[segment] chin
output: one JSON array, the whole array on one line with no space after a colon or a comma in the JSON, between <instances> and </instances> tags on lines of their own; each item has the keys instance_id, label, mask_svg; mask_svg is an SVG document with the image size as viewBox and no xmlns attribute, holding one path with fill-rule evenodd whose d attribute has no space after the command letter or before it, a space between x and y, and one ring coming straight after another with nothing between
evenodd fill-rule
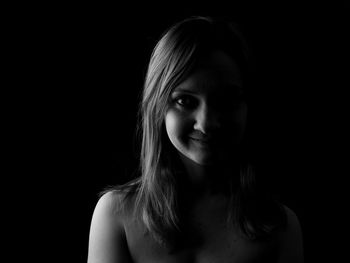
<instances>
[{"instance_id":1,"label":"chin","mask_svg":"<svg viewBox=\"0 0 350 263\"><path fill-rule=\"evenodd\" d=\"M189 159L195 163L202 166L208 166L214 164L214 160L213 156L209 155L196 155L194 156L188 156L187 158Z\"/></svg>"},{"instance_id":2,"label":"chin","mask_svg":"<svg viewBox=\"0 0 350 263\"><path fill-rule=\"evenodd\" d=\"M213 162L208 160L193 160L197 165L204 166L209 166L213 164Z\"/></svg>"}]
</instances>

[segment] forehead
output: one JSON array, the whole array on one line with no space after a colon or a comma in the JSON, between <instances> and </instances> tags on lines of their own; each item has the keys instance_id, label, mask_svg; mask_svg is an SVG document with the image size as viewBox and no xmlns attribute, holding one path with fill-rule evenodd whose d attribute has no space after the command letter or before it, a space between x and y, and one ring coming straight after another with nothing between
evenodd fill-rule
<instances>
[{"instance_id":1,"label":"forehead","mask_svg":"<svg viewBox=\"0 0 350 263\"><path fill-rule=\"evenodd\" d=\"M181 83L176 87L173 91L188 90L195 92L204 92L208 93L217 92L222 92L226 88L241 87L241 79L240 72L238 66L234 60L228 55L221 51L214 51L206 57L204 59L200 60L192 74L191 74Z\"/></svg>"}]
</instances>

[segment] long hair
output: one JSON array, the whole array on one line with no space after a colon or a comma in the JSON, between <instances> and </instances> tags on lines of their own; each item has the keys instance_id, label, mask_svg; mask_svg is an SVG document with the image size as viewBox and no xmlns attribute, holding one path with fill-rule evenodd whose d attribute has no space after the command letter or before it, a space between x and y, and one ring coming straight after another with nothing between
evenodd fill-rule
<instances>
[{"instance_id":1,"label":"long hair","mask_svg":"<svg viewBox=\"0 0 350 263\"><path fill-rule=\"evenodd\" d=\"M249 50L241 34L235 25L224 20L207 17L191 17L174 25L162 35L152 53L148 67L138 113L139 125L137 133L141 143L139 169L140 177L118 189L128 189L128 196L135 197L135 212L155 239L164 244L176 244L176 238L183 233L183 226L179 211L181 209L178 178L185 172L166 134L164 120L170 95L174 88L189 75L202 57L214 50L222 50L234 59L238 65L242 76L245 93L248 93L250 82L250 76L253 70L251 66ZM239 178L228 178L230 207L228 215L228 221L237 225L244 235L250 239L257 239L270 235L280 224L281 220L276 209L272 209L273 205L263 207L259 202L264 199L258 198L253 167L249 164L245 148L242 147L238 169L240 175ZM276 204L271 201L264 204ZM267 212L274 215L267 217Z\"/></svg>"}]
</instances>

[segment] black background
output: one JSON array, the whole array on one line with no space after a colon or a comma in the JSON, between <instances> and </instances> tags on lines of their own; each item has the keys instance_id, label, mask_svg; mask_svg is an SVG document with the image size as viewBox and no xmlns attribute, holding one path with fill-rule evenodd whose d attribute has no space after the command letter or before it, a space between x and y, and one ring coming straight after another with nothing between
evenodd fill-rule
<instances>
[{"instance_id":1,"label":"black background","mask_svg":"<svg viewBox=\"0 0 350 263\"><path fill-rule=\"evenodd\" d=\"M282 200L295 211L299 218L304 232L305 252L307 258L320 258L326 241L332 243L328 235L331 231L330 220L338 217L336 203L327 197L336 195L339 184L339 163L343 162L339 137L342 130L344 104L342 95L346 87L343 77L347 26L346 8L317 4L257 4L232 1L231 3L187 6L173 3L168 6L125 6L81 3L73 5L61 4L11 7L11 14L5 22L9 35L5 40L8 44L9 68L8 96L3 97L9 104L5 109L5 115L10 116L8 125L10 150L8 156L15 157L8 176L14 180L10 189L25 188L13 209L20 212L19 226L20 234L13 237L29 248L26 257L43 257L49 261L59 259L65 262L85 262L87 256L89 225L99 192L109 185L125 182L136 163L133 144L138 98L150 53L161 32L174 22L191 15L226 15L238 22L252 47L257 65L257 83L254 104L250 110L255 114L257 145L256 149L266 175Z\"/></svg>"}]
</instances>

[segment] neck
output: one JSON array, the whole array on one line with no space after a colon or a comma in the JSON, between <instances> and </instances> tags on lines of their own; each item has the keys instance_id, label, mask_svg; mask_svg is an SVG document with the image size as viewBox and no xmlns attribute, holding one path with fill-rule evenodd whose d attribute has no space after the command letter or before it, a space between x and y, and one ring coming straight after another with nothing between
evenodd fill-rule
<instances>
[{"instance_id":1,"label":"neck","mask_svg":"<svg viewBox=\"0 0 350 263\"><path fill-rule=\"evenodd\" d=\"M208 194L218 191L214 187L220 185L227 186L227 181L228 176L233 176L233 170L229 168L227 164L221 163L220 164L202 165L196 163L184 156L180 156L186 172L185 176L182 179L185 188L191 193L199 197Z\"/></svg>"}]
</instances>

